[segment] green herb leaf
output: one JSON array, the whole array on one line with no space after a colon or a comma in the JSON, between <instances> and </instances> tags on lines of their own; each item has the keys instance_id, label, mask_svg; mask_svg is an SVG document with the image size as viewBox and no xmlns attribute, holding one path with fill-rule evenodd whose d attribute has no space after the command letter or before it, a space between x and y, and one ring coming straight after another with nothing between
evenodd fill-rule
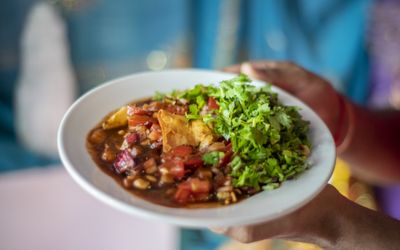
<instances>
[{"instance_id":1,"label":"green herb leaf","mask_svg":"<svg viewBox=\"0 0 400 250\"><path fill-rule=\"evenodd\" d=\"M212 165L217 165L222 158L224 157L224 153L222 152L216 151L212 151L214 152L211 152L204 154L202 158L205 164Z\"/></svg>"},{"instance_id":2,"label":"green herb leaf","mask_svg":"<svg viewBox=\"0 0 400 250\"><path fill-rule=\"evenodd\" d=\"M266 85L260 88L254 86L246 75L242 74L232 79L220 82L219 86L211 85L207 86L199 85L185 91L175 91L168 95L157 94L154 98L166 98L163 100L178 100L183 99L189 104L186 119L201 119L213 128L214 132L232 143L232 149L235 154L229 165L234 187L249 187L257 189L273 189L279 187L280 183L299 174L310 166L305 162L309 153L310 144L307 137L310 123L302 119L297 107L287 106L280 103L277 94L272 91L270 85ZM209 165L216 165L225 154L221 152L215 151L203 155L203 161ZM210 111L205 107L209 97L214 97L220 109Z\"/></svg>"}]
</instances>

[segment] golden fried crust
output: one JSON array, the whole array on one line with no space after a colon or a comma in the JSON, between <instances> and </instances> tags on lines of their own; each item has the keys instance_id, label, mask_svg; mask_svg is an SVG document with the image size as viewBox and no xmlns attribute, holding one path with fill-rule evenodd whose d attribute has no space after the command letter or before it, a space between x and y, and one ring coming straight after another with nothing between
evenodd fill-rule
<instances>
[{"instance_id":1,"label":"golden fried crust","mask_svg":"<svg viewBox=\"0 0 400 250\"><path fill-rule=\"evenodd\" d=\"M184 116L180 115L176 115L164 110L159 110L157 116L161 128L163 143L163 152L168 152L173 148L181 145L202 146L208 145L213 142L215 137L212 131L204 122L200 120L196 120L189 122Z\"/></svg>"}]
</instances>

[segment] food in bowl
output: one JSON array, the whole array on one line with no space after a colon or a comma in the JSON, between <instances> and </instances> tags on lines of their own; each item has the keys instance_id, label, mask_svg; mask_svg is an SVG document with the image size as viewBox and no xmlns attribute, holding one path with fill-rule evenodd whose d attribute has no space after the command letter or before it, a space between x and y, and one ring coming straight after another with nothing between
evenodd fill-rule
<instances>
[{"instance_id":1,"label":"food in bowl","mask_svg":"<svg viewBox=\"0 0 400 250\"><path fill-rule=\"evenodd\" d=\"M284 181L294 178L309 167L307 160L311 147L308 138L309 123L301 118L297 107L283 105L268 85L258 88L252 85L248 77L242 74L232 79L220 82L219 85L197 85L191 89L164 94L156 93L152 98L131 102L105 117L87 136L87 147L92 157L100 168L120 183L124 188L145 199L158 204L171 207L209 207L232 204L262 191L278 188Z\"/></svg>"}]
</instances>

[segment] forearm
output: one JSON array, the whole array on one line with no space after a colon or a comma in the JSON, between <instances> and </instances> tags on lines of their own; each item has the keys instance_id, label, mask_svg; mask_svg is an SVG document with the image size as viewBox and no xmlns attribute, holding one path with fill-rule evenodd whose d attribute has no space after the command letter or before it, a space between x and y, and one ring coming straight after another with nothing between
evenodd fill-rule
<instances>
[{"instance_id":1,"label":"forearm","mask_svg":"<svg viewBox=\"0 0 400 250\"><path fill-rule=\"evenodd\" d=\"M303 207L284 217L254 225L240 226L235 227L214 229L214 232L222 233L241 242L246 243L273 238L299 241L306 242L318 245L326 249L361 249L366 250L385 249L394 249L400 247L400 222L379 213L357 205L341 195L338 191L328 184L321 193L310 202Z\"/></svg>"},{"instance_id":2,"label":"forearm","mask_svg":"<svg viewBox=\"0 0 400 250\"><path fill-rule=\"evenodd\" d=\"M360 206L354 203L348 202L342 209L342 211L339 211L337 216L339 223L340 236L335 244L330 246L333 249L361 249L366 250L371 249L397 249L400 244L400 222L390 218L382 214Z\"/></svg>"},{"instance_id":3,"label":"forearm","mask_svg":"<svg viewBox=\"0 0 400 250\"><path fill-rule=\"evenodd\" d=\"M364 109L354 105L351 105L353 116L352 120L347 117L347 122L354 123L347 126L353 126L352 133L346 136L351 136L349 143L346 148L339 156L353 166L359 166L353 168L353 172L358 176L375 183L395 183L400 181L400 113L396 111L390 112L380 112ZM349 127L345 127L346 131L350 131Z\"/></svg>"},{"instance_id":4,"label":"forearm","mask_svg":"<svg viewBox=\"0 0 400 250\"><path fill-rule=\"evenodd\" d=\"M294 239L299 238L300 240L316 244L326 249L342 249L340 250L353 249L371 250L380 249L397 249L400 244L400 222L393 219L383 214L371 210L354 203L342 196L335 190L327 188L322 196L323 200L318 202L313 209L314 213L305 217L301 232L298 235L302 236L288 239ZM322 201L324 203L330 201L326 206L320 206ZM309 208L304 213L309 213Z\"/></svg>"},{"instance_id":5,"label":"forearm","mask_svg":"<svg viewBox=\"0 0 400 250\"><path fill-rule=\"evenodd\" d=\"M305 242L316 244L326 249L339 249L343 250L352 249L372 250L379 249L396 249L400 244L400 222L380 213L371 210L354 203L343 196L336 190L328 185L321 193L321 194L306 206L290 216L279 222L280 227L275 226L283 231L280 234L280 238ZM270 223L264 226L263 230L268 232L275 225ZM291 225L286 230L284 229L287 224ZM258 232L262 230L254 230ZM274 232L278 231L275 228Z\"/></svg>"}]
</instances>

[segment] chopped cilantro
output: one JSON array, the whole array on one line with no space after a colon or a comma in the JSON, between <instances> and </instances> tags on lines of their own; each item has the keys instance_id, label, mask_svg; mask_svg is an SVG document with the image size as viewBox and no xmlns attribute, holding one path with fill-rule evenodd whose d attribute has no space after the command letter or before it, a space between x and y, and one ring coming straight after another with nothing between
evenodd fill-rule
<instances>
[{"instance_id":1,"label":"chopped cilantro","mask_svg":"<svg viewBox=\"0 0 400 250\"><path fill-rule=\"evenodd\" d=\"M152 100L156 101L160 101L164 99L165 97L165 95L164 94L157 91L153 97Z\"/></svg>"},{"instance_id":2,"label":"chopped cilantro","mask_svg":"<svg viewBox=\"0 0 400 250\"><path fill-rule=\"evenodd\" d=\"M214 152L211 152L204 154L202 158L205 164L212 165L217 165L222 158L224 157L224 153L222 152L216 151L212 151Z\"/></svg>"},{"instance_id":3,"label":"chopped cilantro","mask_svg":"<svg viewBox=\"0 0 400 250\"><path fill-rule=\"evenodd\" d=\"M277 94L272 91L269 85L259 88L251 85L249 79L246 75L242 74L232 79L223 81L217 86L212 85L206 86L197 84L194 88L184 91L175 91L165 97L173 99L185 99L189 104L189 110L186 115L187 119L201 119L212 127L215 133L231 142L234 156L229 165L234 186L255 188L257 190L263 189L267 190L279 187L281 182L294 177L308 168L304 147L311 148L307 137L309 123L301 118L297 107L283 105L279 102ZM203 161L207 164L216 165L223 156L223 152L211 152L203 155ZM220 109L204 115L202 109L207 103L209 97L214 97Z\"/></svg>"}]
</instances>

